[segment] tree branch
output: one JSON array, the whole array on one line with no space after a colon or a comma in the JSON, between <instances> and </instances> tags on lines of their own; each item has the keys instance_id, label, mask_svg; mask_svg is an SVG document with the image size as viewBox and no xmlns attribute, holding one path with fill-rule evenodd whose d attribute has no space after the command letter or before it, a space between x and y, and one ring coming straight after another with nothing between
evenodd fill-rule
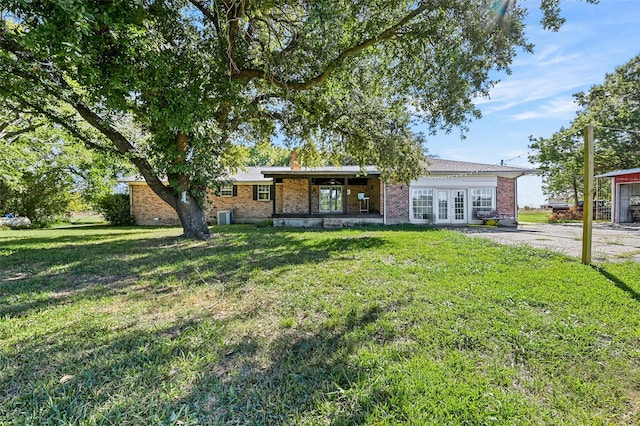
<instances>
[{"instance_id":1,"label":"tree branch","mask_svg":"<svg viewBox=\"0 0 640 426\"><path fill-rule=\"evenodd\" d=\"M228 65L231 76L239 72L240 72L235 60L236 52L236 48L235 39L239 31L239 19L245 15L246 0L239 0L236 5L236 0L231 0L228 4L225 0L224 4L228 7L226 15L226 19L229 27L227 38L227 47Z\"/></svg>"},{"instance_id":2,"label":"tree branch","mask_svg":"<svg viewBox=\"0 0 640 426\"><path fill-rule=\"evenodd\" d=\"M149 186L168 203L175 207L175 195L174 191L164 185L164 184L156 175L151 166L146 159L141 156L127 138L114 128L82 102L80 101L72 105L81 117L89 124L96 129L111 141L119 152L127 156L130 160L138 169Z\"/></svg>"},{"instance_id":3,"label":"tree branch","mask_svg":"<svg viewBox=\"0 0 640 426\"><path fill-rule=\"evenodd\" d=\"M220 26L219 17L216 9L213 7L213 11L208 8L201 2L197 0L189 0L189 2L205 16L213 25L216 30L216 34L220 35Z\"/></svg>"},{"instance_id":4,"label":"tree branch","mask_svg":"<svg viewBox=\"0 0 640 426\"><path fill-rule=\"evenodd\" d=\"M115 151L127 157L138 169L150 187L169 204L175 207L176 201L175 192L170 188L165 186L146 159L140 154L129 140L84 103L81 96L67 83L62 74L52 63L45 63L38 61L36 57L14 41L6 38L4 32L0 30L0 49L13 53L26 65L32 64L37 66L33 68L44 70L44 76L40 76L50 84L43 85L45 94L52 98L70 105L91 126L101 133L113 144ZM84 143L93 148L102 150L107 148L97 144L67 120L22 97L21 103L30 107L35 111L60 125ZM37 75L14 68L8 72L27 82L31 82L36 79L36 84L41 83ZM20 98L20 96L13 93L14 98Z\"/></svg>"},{"instance_id":5,"label":"tree branch","mask_svg":"<svg viewBox=\"0 0 640 426\"><path fill-rule=\"evenodd\" d=\"M26 133L30 132L44 125L44 123L41 123L36 125L32 125L22 129L14 131L3 133L4 128L0 129L0 138L5 138L7 139L19 136Z\"/></svg>"},{"instance_id":6,"label":"tree branch","mask_svg":"<svg viewBox=\"0 0 640 426\"><path fill-rule=\"evenodd\" d=\"M234 80L247 81L256 78L271 82L277 86L283 88L300 91L310 89L319 85L326 81L333 73L346 59L356 56L366 49L382 41L390 39L396 36L399 29L427 10L427 4L422 4L402 18L400 21L381 32L340 53L336 58L329 62L323 71L315 77L305 81L286 81L278 79L270 75L267 71L256 69L245 69L232 76Z\"/></svg>"}]
</instances>

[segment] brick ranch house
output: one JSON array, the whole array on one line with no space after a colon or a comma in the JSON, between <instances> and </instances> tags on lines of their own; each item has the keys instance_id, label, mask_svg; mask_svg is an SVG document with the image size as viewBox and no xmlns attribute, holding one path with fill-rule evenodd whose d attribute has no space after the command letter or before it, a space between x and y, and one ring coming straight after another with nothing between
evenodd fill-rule
<instances>
[{"instance_id":1,"label":"brick ranch house","mask_svg":"<svg viewBox=\"0 0 640 426\"><path fill-rule=\"evenodd\" d=\"M500 223L516 225L517 216L517 177L537 172L530 169L436 159L429 159L428 174L408 184L386 183L381 180L379 171L368 166L364 175L358 166L308 168L292 167L248 167L232 177L233 185L224 186L210 193L206 210L207 220L213 224L230 216L234 223L257 223L272 219L274 226L340 226L370 224L480 224L487 216L504 218ZM173 209L156 196L140 177L130 177L119 180L128 184L132 213L138 225L172 225L180 223Z\"/></svg>"}]
</instances>

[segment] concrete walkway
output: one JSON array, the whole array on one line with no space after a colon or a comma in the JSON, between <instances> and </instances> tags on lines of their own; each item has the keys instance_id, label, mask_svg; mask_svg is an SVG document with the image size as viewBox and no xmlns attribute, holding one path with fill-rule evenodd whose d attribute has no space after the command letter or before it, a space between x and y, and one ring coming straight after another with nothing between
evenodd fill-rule
<instances>
[{"instance_id":1,"label":"concrete walkway","mask_svg":"<svg viewBox=\"0 0 640 426\"><path fill-rule=\"evenodd\" d=\"M550 249L580 259L582 255L582 237L583 229L581 223L537 224L522 223L516 228L475 226L455 229L471 236L487 238L502 244L527 244L533 247ZM630 260L640 262L640 223L628 224L594 223L593 229L592 252L592 263L615 262Z\"/></svg>"}]
</instances>

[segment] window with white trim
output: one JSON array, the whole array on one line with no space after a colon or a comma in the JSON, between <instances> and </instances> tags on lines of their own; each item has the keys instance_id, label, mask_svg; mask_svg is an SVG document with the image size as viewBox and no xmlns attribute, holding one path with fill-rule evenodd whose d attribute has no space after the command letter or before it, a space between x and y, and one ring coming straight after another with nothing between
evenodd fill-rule
<instances>
[{"instance_id":1,"label":"window with white trim","mask_svg":"<svg viewBox=\"0 0 640 426\"><path fill-rule=\"evenodd\" d=\"M434 216L433 189L412 189L412 211L413 219L418 220L433 220Z\"/></svg>"},{"instance_id":2,"label":"window with white trim","mask_svg":"<svg viewBox=\"0 0 640 426\"><path fill-rule=\"evenodd\" d=\"M494 196L494 192L493 188L481 188L477 189L471 189L472 217L477 220L481 218L494 210L495 210Z\"/></svg>"}]
</instances>

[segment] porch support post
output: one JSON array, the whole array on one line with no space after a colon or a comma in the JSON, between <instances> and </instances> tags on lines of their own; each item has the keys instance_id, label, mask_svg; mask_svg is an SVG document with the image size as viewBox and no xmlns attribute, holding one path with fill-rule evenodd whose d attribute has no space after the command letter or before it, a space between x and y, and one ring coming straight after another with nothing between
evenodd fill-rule
<instances>
[{"instance_id":1,"label":"porch support post","mask_svg":"<svg viewBox=\"0 0 640 426\"><path fill-rule=\"evenodd\" d=\"M308 178L308 212L309 216L311 214L312 206L312 179L310 178Z\"/></svg>"},{"instance_id":2,"label":"porch support post","mask_svg":"<svg viewBox=\"0 0 640 426\"><path fill-rule=\"evenodd\" d=\"M272 218L275 216L276 212L276 192L277 194L276 185L276 179L274 176L272 179L273 190L272 207Z\"/></svg>"},{"instance_id":3,"label":"porch support post","mask_svg":"<svg viewBox=\"0 0 640 426\"><path fill-rule=\"evenodd\" d=\"M348 213L348 184L349 178L345 176L345 184L343 190L343 201L344 199L343 206L343 213Z\"/></svg>"}]
</instances>

